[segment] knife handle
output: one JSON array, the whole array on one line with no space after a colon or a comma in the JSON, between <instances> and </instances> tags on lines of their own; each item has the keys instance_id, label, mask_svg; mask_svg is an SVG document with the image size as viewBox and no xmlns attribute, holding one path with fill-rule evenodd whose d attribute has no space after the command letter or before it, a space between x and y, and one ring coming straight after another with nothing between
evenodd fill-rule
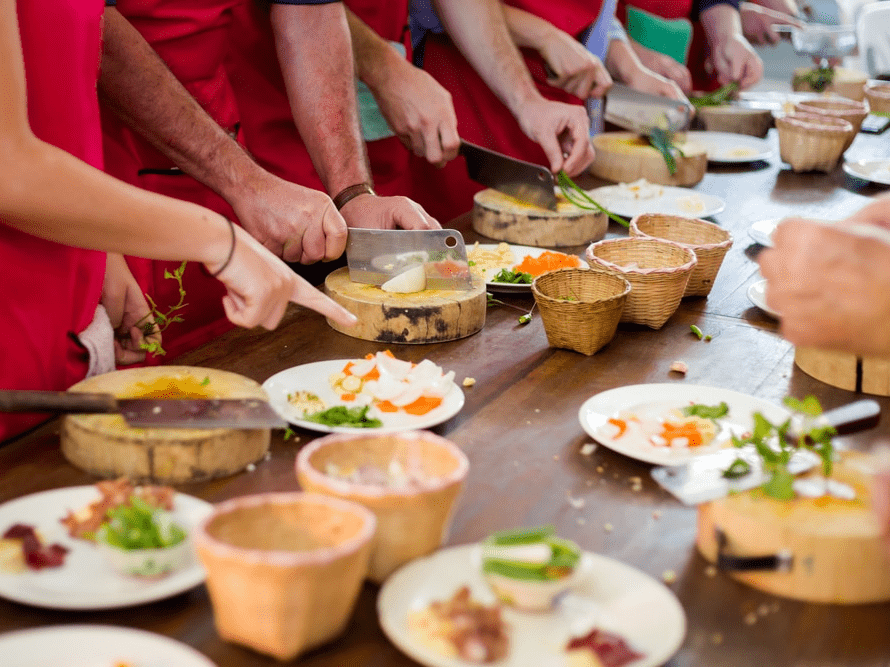
<instances>
[{"instance_id":1,"label":"knife handle","mask_svg":"<svg viewBox=\"0 0 890 667\"><path fill-rule=\"evenodd\" d=\"M52 412L75 413L113 413L119 411L115 397L112 394L23 390L0 390L0 412Z\"/></svg>"},{"instance_id":2,"label":"knife handle","mask_svg":"<svg viewBox=\"0 0 890 667\"><path fill-rule=\"evenodd\" d=\"M870 399L864 399L824 412L820 421L826 422L836 429L838 435L845 435L862 431L877 426L880 420L881 406L877 401Z\"/></svg>"}]
</instances>

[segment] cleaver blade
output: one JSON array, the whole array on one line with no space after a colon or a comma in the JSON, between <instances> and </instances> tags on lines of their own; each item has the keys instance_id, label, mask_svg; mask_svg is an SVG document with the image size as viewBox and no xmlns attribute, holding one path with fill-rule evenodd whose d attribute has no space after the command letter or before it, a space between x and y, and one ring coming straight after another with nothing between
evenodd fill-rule
<instances>
[{"instance_id":1,"label":"cleaver blade","mask_svg":"<svg viewBox=\"0 0 890 667\"><path fill-rule=\"evenodd\" d=\"M424 266L427 288L445 290L469 290L473 287L464 239L460 232L452 229L418 230L386 230L350 228L345 252L351 281L380 286L388 280L420 264Z\"/></svg>"},{"instance_id":2,"label":"cleaver blade","mask_svg":"<svg viewBox=\"0 0 890 667\"><path fill-rule=\"evenodd\" d=\"M99 393L16 390L0 390L0 412L54 412L80 414L94 413L121 414L130 426L142 428L189 428L202 429L225 428L247 429L270 428L287 428L287 422L275 413L267 401L254 398L228 399L172 399L150 398L116 398L113 394Z\"/></svg>"},{"instance_id":3,"label":"cleaver blade","mask_svg":"<svg viewBox=\"0 0 890 667\"><path fill-rule=\"evenodd\" d=\"M676 132L687 128L693 116L694 108L691 103L641 92L621 84L613 84L606 94L604 119L615 125L644 136L649 136L654 128L658 127L670 133Z\"/></svg>"},{"instance_id":4,"label":"cleaver blade","mask_svg":"<svg viewBox=\"0 0 890 667\"><path fill-rule=\"evenodd\" d=\"M523 201L545 209L555 211L557 207L554 176L549 169L543 166L516 159L462 140L460 147L460 153L466 160L468 175L470 179Z\"/></svg>"}]
</instances>

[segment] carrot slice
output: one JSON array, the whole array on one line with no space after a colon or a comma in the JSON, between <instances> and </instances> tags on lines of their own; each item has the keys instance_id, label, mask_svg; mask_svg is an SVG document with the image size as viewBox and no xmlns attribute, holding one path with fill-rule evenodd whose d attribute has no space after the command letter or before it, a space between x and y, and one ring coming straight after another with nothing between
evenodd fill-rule
<instances>
[{"instance_id":1,"label":"carrot slice","mask_svg":"<svg viewBox=\"0 0 890 667\"><path fill-rule=\"evenodd\" d=\"M376 404L377 408L382 412L396 412L400 409L389 401L387 399L386 401L382 401Z\"/></svg>"},{"instance_id":2,"label":"carrot slice","mask_svg":"<svg viewBox=\"0 0 890 667\"><path fill-rule=\"evenodd\" d=\"M354 393L343 393L345 394L341 394L340 399L344 401L352 401L356 399L356 394Z\"/></svg>"},{"instance_id":3,"label":"carrot slice","mask_svg":"<svg viewBox=\"0 0 890 667\"><path fill-rule=\"evenodd\" d=\"M610 418L607 422L615 426L619 429L617 434L613 438L617 439L623 436L626 430L627 426L627 422L621 419L614 418Z\"/></svg>"},{"instance_id":4,"label":"carrot slice","mask_svg":"<svg viewBox=\"0 0 890 667\"><path fill-rule=\"evenodd\" d=\"M441 397L420 396L417 400L403 407L403 409L408 413L414 415L423 415L436 408L443 402Z\"/></svg>"},{"instance_id":5,"label":"carrot slice","mask_svg":"<svg viewBox=\"0 0 890 667\"><path fill-rule=\"evenodd\" d=\"M514 267L515 271L528 273L536 277L546 272L561 268L574 268L580 266L580 262L578 257L558 252L546 251L537 257L525 256L520 264Z\"/></svg>"}]
</instances>

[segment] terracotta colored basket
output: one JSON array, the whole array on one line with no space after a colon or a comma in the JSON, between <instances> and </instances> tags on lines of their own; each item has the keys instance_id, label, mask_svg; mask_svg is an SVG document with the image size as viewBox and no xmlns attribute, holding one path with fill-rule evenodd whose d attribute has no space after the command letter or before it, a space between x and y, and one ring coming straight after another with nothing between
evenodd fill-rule
<instances>
[{"instance_id":1,"label":"terracotta colored basket","mask_svg":"<svg viewBox=\"0 0 890 667\"><path fill-rule=\"evenodd\" d=\"M335 434L318 439L301 449L294 465L301 488L359 503L373 511L377 518L378 526L371 557L368 579L380 584L394 571L409 560L426 555L438 549L447 538L454 509L468 473L469 462L465 454L453 442L427 431L415 431L390 434ZM364 467L387 473L394 464L414 475L412 483L399 486L379 484L358 483L338 476ZM337 475L327 473L334 470L339 471Z\"/></svg>"},{"instance_id":2,"label":"terracotta colored basket","mask_svg":"<svg viewBox=\"0 0 890 667\"><path fill-rule=\"evenodd\" d=\"M890 83L876 81L872 81L867 84L864 89L865 95L870 107L871 112L886 115L890 115Z\"/></svg>"},{"instance_id":3,"label":"terracotta colored basket","mask_svg":"<svg viewBox=\"0 0 890 667\"><path fill-rule=\"evenodd\" d=\"M672 241L693 250L697 259L697 263L690 276L683 296L707 296L710 292L726 254L733 243L731 233L714 223L700 219L660 214L643 214L633 218L630 223L630 234L635 237L654 238Z\"/></svg>"},{"instance_id":4,"label":"terracotta colored basket","mask_svg":"<svg viewBox=\"0 0 890 667\"><path fill-rule=\"evenodd\" d=\"M592 268L598 267L625 278L632 287L627 299L621 320L645 325L655 329L660 329L676 310L684 294L690 276L697 263L696 255L691 249L670 241L639 237L608 239L590 245L585 253Z\"/></svg>"},{"instance_id":5,"label":"terracotta colored basket","mask_svg":"<svg viewBox=\"0 0 890 667\"><path fill-rule=\"evenodd\" d=\"M606 271L569 268L544 273L532 283L532 291L542 319L549 344L554 347L570 349L586 355L593 355L613 339L632 286L622 277Z\"/></svg>"},{"instance_id":6,"label":"terracotta colored basket","mask_svg":"<svg viewBox=\"0 0 890 667\"><path fill-rule=\"evenodd\" d=\"M809 114L824 114L832 117L841 118L851 123L852 129L848 136L844 151L850 146L860 130L863 121L869 112L869 106L867 102L838 97L828 97L796 103L794 106L795 112Z\"/></svg>"},{"instance_id":7,"label":"terracotta colored basket","mask_svg":"<svg viewBox=\"0 0 890 667\"><path fill-rule=\"evenodd\" d=\"M360 505L323 495L295 492L262 494L237 498L219 504L194 534L197 552L207 572L207 584L217 630L222 638L285 661L335 638L345 630L367 572L376 522L374 514Z\"/></svg>"},{"instance_id":8,"label":"terracotta colored basket","mask_svg":"<svg viewBox=\"0 0 890 667\"><path fill-rule=\"evenodd\" d=\"M779 134L780 154L782 160L789 164L794 172L817 171L830 172L835 168L845 149L852 126L847 120L822 114L810 114L794 113L776 119L776 126Z\"/></svg>"}]
</instances>

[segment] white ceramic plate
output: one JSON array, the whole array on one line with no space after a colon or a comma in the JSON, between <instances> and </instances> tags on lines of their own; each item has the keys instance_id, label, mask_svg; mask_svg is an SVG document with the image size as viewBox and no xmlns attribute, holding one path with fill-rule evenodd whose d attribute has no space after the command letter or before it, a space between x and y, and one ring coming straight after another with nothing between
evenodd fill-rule
<instances>
[{"instance_id":1,"label":"white ceramic plate","mask_svg":"<svg viewBox=\"0 0 890 667\"><path fill-rule=\"evenodd\" d=\"M750 285L747 291L747 296L752 303L772 318L779 319L780 315L766 304L765 293L767 280L763 279Z\"/></svg>"},{"instance_id":2,"label":"white ceramic plate","mask_svg":"<svg viewBox=\"0 0 890 667\"><path fill-rule=\"evenodd\" d=\"M577 590L567 595L554 610L548 613L522 612L505 607L503 616L510 629L510 654L506 659L497 663L500 667L565 667L565 646L572 637L585 635L595 627L618 634L635 650L645 656L627 667L653 667L664 663L680 648L686 632L686 618L681 605L673 593L658 581L638 570L616 560L592 553L585 553L590 565ZM487 604L495 603L494 596L478 570L477 544L448 548L411 562L392 575L382 586L377 601L378 614L382 628L392 642L411 658L429 667L472 667L473 663L440 655L416 640L408 630L406 621L409 612L426 608L432 601L448 599L463 585L469 585L474 599Z\"/></svg>"},{"instance_id":3,"label":"white ceramic plate","mask_svg":"<svg viewBox=\"0 0 890 667\"><path fill-rule=\"evenodd\" d=\"M749 234L755 242L766 247L773 247L772 235L781 220L780 218L773 219L761 220L754 223L749 227Z\"/></svg>"},{"instance_id":4,"label":"white ceramic plate","mask_svg":"<svg viewBox=\"0 0 890 667\"><path fill-rule=\"evenodd\" d=\"M753 428L753 412L760 412L768 419L778 423L788 416L787 410L761 399L726 389L676 383L655 383L621 387L599 393L587 400L579 409L579 419L582 427L591 437L612 450L638 460L658 465L683 465L697 456L718 450L730 444L730 434L739 435ZM633 412L645 422L656 419L672 408L681 408L690 404L717 405L724 401L729 405L729 414L719 420L720 430L710 445L691 448L667 447L652 445L646 437L630 432L619 438L612 437L617 428L607 421L626 411Z\"/></svg>"},{"instance_id":5,"label":"white ceramic plate","mask_svg":"<svg viewBox=\"0 0 890 667\"><path fill-rule=\"evenodd\" d=\"M0 653L4 667L113 667L121 664L136 667L215 667L215 663L194 649L176 640L145 631L120 627L96 625L65 625L18 631L0 635Z\"/></svg>"},{"instance_id":6,"label":"white ceramic plate","mask_svg":"<svg viewBox=\"0 0 890 667\"><path fill-rule=\"evenodd\" d=\"M769 142L764 139L754 136L736 133L704 131L687 132L687 138L705 146L709 162L719 163L745 163L770 159L774 152Z\"/></svg>"},{"instance_id":7,"label":"white ceramic plate","mask_svg":"<svg viewBox=\"0 0 890 667\"><path fill-rule=\"evenodd\" d=\"M328 408L338 405L351 405L339 399L329 382L330 376L340 372L350 359L315 362L295 367L280 372L267 379L262 385L269 397L270 404L279 415L290 423L314 431L330 433L385 433L428 428L444 422L459 412L464 403L465 397L460 387L454 384L438 407L423 415L412 415L402 412L376 415L384 425L378 428L362 428L339 426L329 426L304 420L303 413L287 400L288 394L303 390L316 394Z\"/></svg>"},{"instance_id":8,"label":"white ceramic plate","mask_svg":"<svg viewBox=\"0 0 890 667\"><path fill-rule=\"evenodd\" d=\"M0 573L0 596L20 603L49 608L73 610L93 610L126 607L159 600L184 592L201 584L205 578L205 571L194 554L188 566L158 580L146 580L129 577L116 573L92 543L70 537L60 521L70 510L76 512L99 498L101 494L93 485L57 489L28 495L0 505L0 534L17 522L35 527L46 544L59 543L70 550L62 566L38 571L30 570L20 574ZM190 533L212 510L212 504L178 492L174 497L173 520Z\"/></svg>"},{"instance_id":9,"label":"white ceramic plate","mask_svg":"<svg viewBox=\"0 0 890 667\"><path fill-rule=\"evenodd\" d=\"M879 184L890 185L890 159L884 159L862 160L850 162L845 161L843 165L843 170L851 176Z\"/></svg>"},{"instance_id":10,"label":"white ceramic plate","mask_svg":"<svg viewBox=\"0 0 890 667\"><path fill-rule=\"evenodd\" d=\"M722 211L725 207L725 203L721 198L686 188L669 186L658 186L661 190L661 195L642 199L628 198L619 185L604 186L587 192L592 198L611 212L627 218L646 213L654 213L699 218L712 216Z\"/></svg>"},{"instance_id":11,"label":"white ceramic plate","mask_svg":"<svg viewBox=\"0 0 890 667\"><path fill-rule=\"evenodd\" d=\"M544 248L515 245L509 245L516 261L512 265L486 269L482 272L486 280L486 286L489 291L512 292L531 292L531 284L516 284L493 282L492 278L502 269L511 269L522 261L524 257L529 256L536 258L548 250ZM479 243L478 248L482 250L496 251L498 244L487 244ZM580 267L589 268L588 262L579 257ZM474 249L475 243L467 248L468 254Z\"/></svg>"}]
</instances>

